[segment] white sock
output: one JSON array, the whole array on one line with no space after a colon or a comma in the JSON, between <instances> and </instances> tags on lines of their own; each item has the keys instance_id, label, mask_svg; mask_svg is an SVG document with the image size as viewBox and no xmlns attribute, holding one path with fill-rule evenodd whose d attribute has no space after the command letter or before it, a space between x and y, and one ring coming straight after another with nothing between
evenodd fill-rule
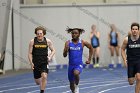
<instances>
[{"instance_id":1,"label":"white sock","mask_svg":"<svg viewBox=\"0 0 140 93\"><path fill-rule=\"evenodd\" d=\"M111 56L111 64L114 64L114 56Z\"/></svg>"},{"instance_id":2,"label":"white sock","mask_svg":"<svg viewBox=\"0 0 140 93\"><path fill-rule=\"evenodd\" d=\"M118 63L121 64L121 60L119 55L117 58L118 59Z\"/></svg>"}]
</instances>

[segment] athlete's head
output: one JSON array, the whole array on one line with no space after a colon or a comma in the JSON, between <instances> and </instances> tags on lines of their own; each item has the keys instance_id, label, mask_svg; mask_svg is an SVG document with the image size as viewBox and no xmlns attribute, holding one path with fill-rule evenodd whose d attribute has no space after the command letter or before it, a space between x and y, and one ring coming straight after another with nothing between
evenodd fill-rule
<instances>
[{"instance_id":1,"label":"athlete's head","mask_svg":"<svg viewBox=\"0 0 140 93\"><path fill-rule=\"evenodd\" d=\"M114 24L110 24L111 31L116 31L116 28Z\"/></svg>"},{"instance_id":2,"label":"athlete's head","mask_svg":"<svg viewBox=\"0 0 140 93\"><path fill-rule=\"evenodd\" d=\"M67 28L66 32L67 31L69 33L71 33L73 39L78 39L80 37L80 33L81 35L84 31L85 33L85 30L80 28Z\"/></svg>"},{"instance_id":3,"label":"athlete's head","mask_svg":"<svg viewBox=\"0 0 140 93\"><path fill-rule=\"evenodd\" d=\"M132 23L131 26L131 32L133 36L137 36L139 33L139 24L135 22L136 23Z\"/></svg>"},{"instance_id":4,"label":"athlete's head","mask_svg":"<svg viewBox=\"0 0 140 93\"><path fill-rule=\"evenodd\" d=\"M96 30L96 25L93 24L91 27L91 30L94 31Z\"/></svg>"},{"instance_id":5,"label":"athlete's head","mask_svg":"<svg viewBox=\"0 0 140 93\"><path fill-rule=\"evenodd\" d=\"M46 29L44 27L40 26L39 25L36 29L35 27L35 33L38 39L38 40L42 40L44 37L45 34L46 36Z\"/></svg>"}]
</instances>

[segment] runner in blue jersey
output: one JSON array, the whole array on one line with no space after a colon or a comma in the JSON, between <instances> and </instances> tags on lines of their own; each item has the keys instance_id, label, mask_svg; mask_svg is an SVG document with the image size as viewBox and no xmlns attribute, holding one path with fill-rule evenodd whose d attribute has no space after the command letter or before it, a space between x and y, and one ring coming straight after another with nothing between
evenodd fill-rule
<instances>
[{"instance_id":1,"label":"runner in blue jersey","mask_svg":"<svg viewBox=\"0 0 140 93\"><path fill-rule=\"evenodd\" d=\"M118 49L120 49L119 40L120 36L119 38L119 33L118 33L116 28L114 24L111 24L110 26L111 30L109 34L108 35L108 45L111 55L111 65L112 63L113 67L116 67L116 62L114 62L114 52L116 52L117 60L118 64L121 64L120 54L120 50Z\"/></svg>"},{"instance_id":2,"label":"runner in blue jersey","mask_svg":"<svg viewBox=\"0 0 140 93\"><path fill-rule=\"evenodd\" d=\"M85 45L88 49L89 47L89 57L87 59L86 64L89 64L91 60L92 52L92 46L88 42L83 40L78 37L80 37L80 33L81 35L84 31L83 29L77 28L72 28L74 29L69 28L66 30L69 34L70 32L72 36L72 39L67 41L66 41L63 53L63 55L65 58L68 54L69 56L69 64L68 73L68 77L70 84L70 88L72 92L73 93L79 93L79 88L78 86L80 78L79 76L82 71L83 65L82 57L83 53L83 48Z\"/></svg>"},{"instance_id":3,"label":"runner in blue jersey","mask_svg":"<svg viewBox=\"0 0 140 93\"><path fill-rule=\"evenodd\" d=\"M136 80L135 93L140 93L140 39L139 24L137 23L132 23L131 26L131 33L130 31L127 37L125 37L125 38L122 45L121 50L122 57L124 62L125 67L127 67L128 81L130 85L133 85L135 80Z\"/></svg>"},{"instance_id":4,"label":"runner in blue jersey","mask_svg":"<svg viewBox=\"0 0 140 93\"><path fill-rule=\"evenodd\" d=\"M96 67L94 68L99 67L99 60L100 56L99 58L100 46L100 42L99 41L100 35L99 31L96 31L96 25L92 25L91 28L90 38L92 47L93 49L93 60L92 58L93 62L93 66Z\"/></svg>"}]
</instances>

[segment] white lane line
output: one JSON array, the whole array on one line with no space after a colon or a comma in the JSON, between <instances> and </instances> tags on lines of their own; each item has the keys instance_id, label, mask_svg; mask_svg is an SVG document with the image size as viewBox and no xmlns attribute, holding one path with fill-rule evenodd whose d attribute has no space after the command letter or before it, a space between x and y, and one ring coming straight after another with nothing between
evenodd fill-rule
<instances>
[{"instance_id":1,"label":"white lane line","mask_svg":"<svg viewBox=\"0 0 140 93\"><path fill-rule=\"evenodd\" d=\"M130 87L130 85L125 85L127 86L123 86L111 88L104 90L103 90L97 93L105 93L105 92L113 90L122 88L126 87Z\"/></svg>"},{"instance_id":2,"label":"white lane line","mask_svg":"<svg viewBox=\"0 0 140 93\"><path fill-rule=\"evenodd\" d=\"M31 80L33 79L21 79L19 80L13 80L12 82L1 84L1 86L7 85L11 84L11 85L19 83L24 81Z\"/></svg>"},{"instance_id":3,"label":"white lane line","mask_svg":"<svg viewBox=\"0 0 140 93\"><path fill-rule=\"evenodd\" d=\"M0 91L0 93L3 93L4 92L16 90L25 89L36 87L38 86L29 86L27 87L14 88L3 90Z\"/></svg>"},{"instance_id":4,"label":"white lane line","mask_svg":"<svg viewBox=\"0 0 140 93\"><path fill-rule=\"evenodd\" d=\"M68 85L64 86L59 86L48 88L46 88L46 90L53 89L62 88L70 86ZM40 91L41 90L33 90L35 91L26 92L28 93L32 93Z\"/></svg>"},{"instance_id":5,"label":"white lane line","mask_svg":"<svg viewBox=\"0 0 140 93\"><path fill-rule=\"evenodd\" d=\"M0 89L10 87L20 87L21 85L21 87L29 85L30 86L37 85L34 83L29 83L25 84L13 84L1 86ZM62 83L60 82L53 82L51 83L46 84L49 85L56 85L56 83Z\"/></svg>"},{"instance_id":6,"label":"white lane line","mask_svg":"<svg viewBox=\"0 0 140 93\"><path fill-rule=\"evenodd\" d=\"M0 91L0 93L3 92L16 90L25 89L36 87L39 87L37 86L27 86L29 87L24 87L14 88L3 90ZM48 88L45 89L51 89L64 87L70 86L68 85L66 86L59 86ZM119 82L124 80L117 80L119 81L108 81L108 83L110 82L110 83L113 82ZM82 83L84 84L79 84L81 85L94 84L92 83ZM107 83L107 82L100 82L103 83ZM29 92L29 93L33 93L34 91L33 92ZM99 83L99 82L98 81L98 83ZM25 83L25 85L26 85L26 84ZM37 91L38 91L38 90L37 89Z\"/></svg>"},{"instance_id":7,"label":"white lane line","mask_svg":"<svg viewBox=\"0 0 140 93\"><path fill-rule=\"evenodd\" d=\"M128 82L122 82L120 83L110 83L112 84L108 83L110 84L105 84L93 86L85 87L79 89L84 89L96 87L102 86L106 86L119 84L124 84ZM67 86L60 86L56 87L46 88L46 90L57 88L68 87L70 85L65 85ZM41 90L33 90L35 91L26 92L29 93L34 93L39 91ZM63 93L67 93L71 92L70 89L69 91L61 92ZM86 84L81 84L84 85ZM115 82L115 81L114 80L114 82ZM116 82L117 82L117 81L116 80ZM91 82L91 84L92 84L92 83Z\"/></svg>"},{"instance_id":8,"label":"white lane line","mask_svg":"<svg viewBox=\"0 0 140 93\"><path fill-rule=\"evenodd\" d=\"M80 85L91 84L92 81L93 82L95 83L93 84L99 83L97 84L102 83L116 82L124 81L126 80L121 80L115 81L117 80L111 80L102 82L101 80L96 80L92 78L85 80L79 82L83 83L85 84L78 84ZM35 83L29 83L25 84L18 84L6 85L8 86L4 85L6 86L1 86L0 89L3 88L10 87L12 87L19 86L17 87L22 86L27 85L25 86L29 85L32 86L30 85L35 85ZM50 81L49 84L46 85L54 85L55 84L56 86L56 83L62 83L59 81L52 81L52 84ZM89 83L85 83L87 82L91 82Z\"/></svg>"},{"instance_id":9,"label":"white lane line","mask_svg":"<svg viewBox=\"0 0 140 93\"><path fill-rule=\"evenodd\" d=\"M111 83L98 85L94 86L90 86L81 88L79 89L84 89L93 88L101 86L106 86L115 85L124 84L128 82L120 82L118 83Z\"/></svg>"},{"instance_id":10,"label":"white lane line","mask_svg":"<svg viewBox=\"0 0 140 93\"><path fill-rule=\"evenodd\" d=\"M80 81L81 84L78 85L92 84L97 84L104 83L108 83L121 82L128 82L125 80L119 80L115 81L117 80L114 80L110 81L106 81L102 82L104 81L100 81L94 82L90 81L82 83ZM88 82L89 82L89 83L88 84ZM91 82L92 82L92 83L91 84Z\"/></svg>"},{"instance_id":11,"label":"white lane line","mask_svg":"<svg viewBox=\"0 0 140 93\"><path fill-rule=\"evenodd\" d=\"M128 82L121 82L119 83L115 83L103 84L99 85L91 86L80 88L80 90L82 90L90 88L101 87L102 85L102 87L106 86L115 85L124 84ZM69 93L71 91L64 91L66 92L62 92L65 93Z\"/></svg>"},{"instance_id":12,"label":"white lane line","mask_svg":"<svg viewBox=\"0 0 140 93\"><path fill-rule=\"evenodd\" d=\"M114 77L116 78L112 77L114 78L93 78L95 77L92 78L80 79L80 82L89 81L89 80L98 81L104 81L109 80L107 81L114 80L115 79L116 81L116 79L119 80L123 78ZM122 79L127 80L126 76L125 78Z\"/></svg>"}]
</instances>

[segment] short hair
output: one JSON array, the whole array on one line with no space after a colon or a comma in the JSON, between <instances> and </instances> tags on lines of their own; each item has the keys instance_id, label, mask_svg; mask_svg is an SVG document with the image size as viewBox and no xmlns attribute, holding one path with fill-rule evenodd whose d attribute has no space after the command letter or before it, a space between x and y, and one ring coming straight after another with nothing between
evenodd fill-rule
<instances>
[{"instance_id":1,"label":"short hair","mask_svg":"<svg viewBox=\"0 0 140 93\"><path fill-rule=\"evenodd\" d=\"M39 26L35 28L35 32L34 32L36 35L38 30L42 30L44 35L46 35L46 29L44 27L40 26Z\"/></svg>"},{"instance_id":2,"label":"short hair","mask_svg":"<svg viewBox=\"0 0 140 93\"><path fill-rule=\"evenodd\" d=\"M70 33L74 30L78 30L80 34L84 33L86 31L84 29L78 28L69 28L69 27L65 30L69 33Z\"/></svg>"},{"instance_id":3,"label":"short hair","mask_svg":"<svg viewBox=\"0 0 140 93\"><path fill-rule=\"evenodd\" d=\"M131 24L131 30L133 26L137 26L139 31L139 23L137 23L135 22Z\"/></svg>"}]
</instances>

